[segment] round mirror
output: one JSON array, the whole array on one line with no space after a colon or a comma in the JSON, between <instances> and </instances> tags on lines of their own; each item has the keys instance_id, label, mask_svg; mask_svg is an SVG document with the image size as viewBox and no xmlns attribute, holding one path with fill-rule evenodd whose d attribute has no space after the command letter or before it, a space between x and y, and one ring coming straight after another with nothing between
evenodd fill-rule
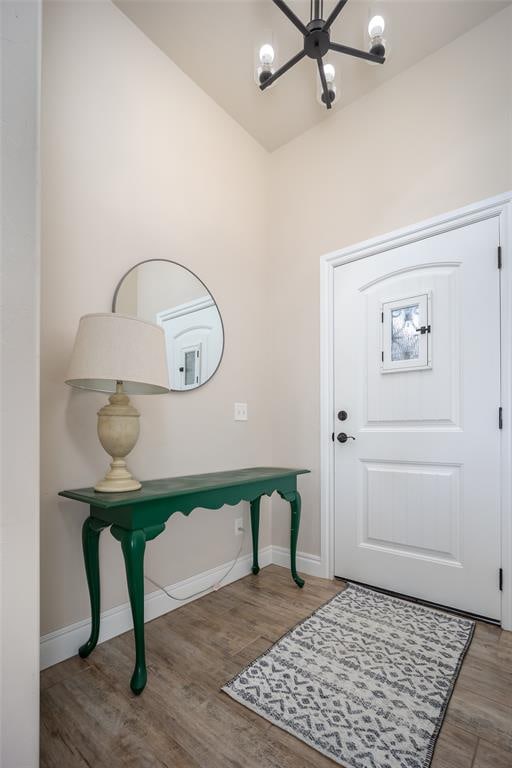
<instances>
[{"instance_id":1,"label":"round mirror","mask_svg":"<svg viewBox=\"0 0 512 768\"><path fill-rule=\"evenodd\" d=\"M222 320L215 300L204 284L192 271L171 260L155 259L138 263L125 274L119 283L114 294L112 311L133 316L161 325L165 331L171 391L183 391L197 388L205 383L214 375L220 364L224 346L224 334Z\"/></svg>"}]
</instances>

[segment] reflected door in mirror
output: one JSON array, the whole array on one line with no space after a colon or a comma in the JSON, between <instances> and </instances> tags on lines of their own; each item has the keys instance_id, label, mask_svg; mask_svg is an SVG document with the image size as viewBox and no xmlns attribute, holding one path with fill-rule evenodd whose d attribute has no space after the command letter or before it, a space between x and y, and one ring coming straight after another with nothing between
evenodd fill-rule
<instances>
[{"instance_id":1,"label":"reflected door in mirror","mask_svg":"<svg viewBox=\"0 0 512 768\"><path fill-rule=\"evenodd\" d=\"M172 390L185 390L199 386L208 380L214 373L222 352L222 328L219 322L218 311L210 296L205 296L200 299L188 302L172 309L158 313L157 321L165 330L169 367L169 374Z\"/></svg>"}]
</instances>

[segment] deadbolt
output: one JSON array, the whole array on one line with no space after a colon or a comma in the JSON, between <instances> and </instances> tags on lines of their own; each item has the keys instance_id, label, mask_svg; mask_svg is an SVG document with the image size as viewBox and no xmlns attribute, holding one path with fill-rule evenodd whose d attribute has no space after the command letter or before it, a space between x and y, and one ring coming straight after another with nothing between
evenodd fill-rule
<instances>
[{"instance_id":1,"label":"deadbolt","mask_svg":"<svg viewBox=\"0 0 512 768\"><path fill-rule=\"evenodd\" d=\"M348 413L344 410L340 410L338 413L338 418L340 421L344 421L347 420L348 416Z\"/></svg>"}]
</instances>

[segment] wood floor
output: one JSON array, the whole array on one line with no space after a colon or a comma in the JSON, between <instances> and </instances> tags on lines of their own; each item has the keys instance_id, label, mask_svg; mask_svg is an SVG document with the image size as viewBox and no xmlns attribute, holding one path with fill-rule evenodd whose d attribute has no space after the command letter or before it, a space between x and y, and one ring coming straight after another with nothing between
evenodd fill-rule
<instances>
[{"instance_id":1,"label":"wood floor","mask_svg":"<svg viewBox=\"0 0 512 768\"><path fill-rule=\"evenodd\" d=\"M307 576L304 590L298 590L286 570L272 565L255 577L249 576L146 624L146 635L149 677L146 689L139 698L132 695L128 686L133 664L133 639L131 631L98 646L89 660L71 659L42 672L41 767L64 768L154 768L332 768L333 762L221 693L220 687L294 625L342 588L342 584ZM512 768L512 635L492 626L478 623L475 636L464 663L441 732L432 764L434 768Z\"/></svg>"}]
</instances>

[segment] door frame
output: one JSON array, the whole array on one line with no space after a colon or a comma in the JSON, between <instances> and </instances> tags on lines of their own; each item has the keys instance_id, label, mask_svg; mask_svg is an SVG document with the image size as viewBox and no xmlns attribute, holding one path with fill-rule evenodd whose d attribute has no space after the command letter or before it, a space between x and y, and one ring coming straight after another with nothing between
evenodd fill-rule
<instances>
[{"instance_id":1,"label":"door frame","mask_svg":"<svg viewBox=\"0 0 512 768\"><path fill-rule=\"evenodd\" d=\"M501 433L501 490L500 495L501 517L501 566L503 570L503 589L501 599L501 620L503 629L512 630L512 481L510 476L512 468L512 191L464 207L324 255L320 261L320 420L321 559L323 575L327 578L334 577L334 500L335 444L331 438L335 428L334 360L334 270L339 266L474 223L492 218L498 218L502 259L501 278L501 403L503 410L503 429Z\"/></svg>"},{"instance_id":2,"label":"door frame","mask_svg":"<svg viewBox=\"0 0 512 768\"><path fill-rule=\"evenodd\" d=\"M215 302L211 296L212 295L206 295L199 298L195 299L189 301L173 307L156 313L156 323L161 326L162 326L165 321L178 318L210 307L215 306Z\"/></svg>"}]
</instances>

